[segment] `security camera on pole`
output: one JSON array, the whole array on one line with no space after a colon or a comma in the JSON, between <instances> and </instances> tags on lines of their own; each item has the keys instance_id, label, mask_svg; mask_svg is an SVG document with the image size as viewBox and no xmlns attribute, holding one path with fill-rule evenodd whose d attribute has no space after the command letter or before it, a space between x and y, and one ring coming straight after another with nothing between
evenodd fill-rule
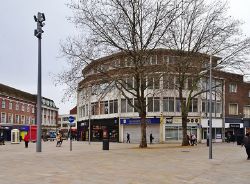
<instances>
[{"instance_id":1,"label":"security camera on pole","mask_svg":"<svg viewBox=\"0 0 250 184\"><path fill-rule=\"evenodd\" d=\"M41 113L41 40L43 31L42 28L45 25L44 20L45 22L45 17L44 13L42 13L38 12L37 16L34 15L34 19L36 23L37 21L37 29L34 30L34 34L38 39L38 79L37 96L37 111L36 115L37 133L37 139L36 148L36 152L41 152L41 122L42 118Z\"/></svg>"}]
</instances>

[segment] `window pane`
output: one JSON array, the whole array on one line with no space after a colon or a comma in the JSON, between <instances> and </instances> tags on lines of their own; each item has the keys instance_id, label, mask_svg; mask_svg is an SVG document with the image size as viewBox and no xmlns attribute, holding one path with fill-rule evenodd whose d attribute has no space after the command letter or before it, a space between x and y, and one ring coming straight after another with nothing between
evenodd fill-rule
<instances>
[{"instance_id":1,"label":"window pane","mask_svg":"<svg viewBox=\"0 0 250 184\"><path fill-rule=\"evenodd\" d=\"M138 107L138 100L136 99L134 99L134 106ZM134 112L138 112L139 111L135 108L134 107Z\"/></svg>"},{"instance_id":2,"label":"window pane","mask_svg":"<svg viewBox=\"0 0 250 184\"><path fill-rule=\"evenodd\" d=\"M118 100L114 100L114 113L118 113Z\"/></svg>"},{"instance_id":3,"label":"window pane","mask_svg":"<svg viewBox=\"0 0 250 184\"><path fill-rule=\"evenodd\" d=\"M198 99L193 99L193 112L198 112Z\"/></svg>"},{"instance_id":4,"label":"window pane","mask_svg":"<svg viewBox=\"0 0 250 184\"><path fill-rule=\"evenodd\" d=\"M245 106L243 112L244 110L244 116L245 118L249 118L250 116L250 106Z\"/></svg>"},{"instance_id":5,"label":"window pane","mask_svg":"<svg viewBox=\"0 0 250 184\"><path fill-rule=\"evenodd\" d=\"M124 113L126 112L126 99L121 99L121 112Z\"/></svg>"},{"instance_id":6,"label":"window pane","mask_svg":"<svg viewBox=\"0 0 250 184\"><path fill-rule=\"evenodd\" d=\"M152 76L148 76L148 89L153 89L153 77Z\"/></svg>"},{"instance_id":7,"label":"window pane","mask_svg":"<svg viewBox=\"0 0 250 184\"><path fill-rule=\"evenodd\" d=\"M238 111L237 104L229 104L229 114L233 115L237 115L238 113Z\"/></svg>"},{"instance_id":8,"label":"window pane","mask_svg":"<svg viewBox=\"0 0 250 184\"><path fill-rule=\"evenodd\" d=\"M165 112L169 112L169 99L166 97L164 97L163 100L163 111Z\"/></svg>"},{"instance_id":9,"label":"window pane","mask_svg":"<svg viewBox=\"0 0 250 184\"><path fill-rule=\"evenodd\" d=\"M192 78L188 78L188 90L191 90L193 85L192 82L193 84L193 79Z\"/></svg>"},{"instance_id":10,"label":"window pane","mask_svg":"<svg viewBox=\"0 0 250 184\"><path fill-rule=\"evenodd\" d=\"M127 89L131 90L132 88L133 90L133 78L131 77L127 79Z\"/></svg>"},{"instance_id":11,"label":"window pane","mask_svg":"<svg viewBox=\"0 0 250 184\"><path fill-rule=\"evenodd\" d=\"M148 97L148 112L153 112L153 98L152 97Z\"/></svg>"},{"instance_id":12,"label":"window pane","mask_svg":"<svg viewBox=\"0 0 250 184\"><path fill-rule=\"evenodd\" d=\"M159 75L158 77L154 77L154 89L159 89L160 85L160 80Z\"/></svg>"},{"instance_id":13,"label":"window pane","mask_svg":"<svg viewBox=\"0 0 250 184\"><path fill-rule=\"evenodd\" d=\"M174 112L174 98L172 97L170 98L169 99L169 112Z\"/></svg>"},{"instance_id":14,"label":"window pane","mask_svg":"<svg viewBox=\"0 0 250 184\"><path fill-rule=\"evenodd\" d=\"M237 85L235 84L229 84L229 92L232 93L236 93L237 91Z\"/></svg>"},{"instance_id":15,"label":"window pane","mask_svg":"<svg viewBox=\"0 0 250 184\"><path fill-rule=\"evenodd\" d=\"M108 114L109 112L108 101L105 101L104 104L104 108L105 114Z\"/></svg>"},{"instance_id":16,"label":"window pane","mask_svg":"<svg viewBox=\"0 0 250 184\"><path fill-rule=\"evenodd\" d=\"M129 103L127 99L127 101L127 112L133 112L133 108ZM130 101L133 105L133 99L130 99Z\"/></svg>"},{"instance_id":17,"label":"window pane","mask_svg":"<svg viewBox=\"0 0 250 184\"><path fill-rule=\"evenodd\" d=\"M110 114L114 113L113 107L114 109L114 103L112 99L110 102L109 100L109 110Z\"/></svg>"},{"instance_id":18,"label":"window pane","mask_svg":"<svg viewBox=\"0 0 250 184\"><path fill-rule=\"evenodd\" d=\"M221 113L221 103L219 102L217 102L216 111L217 113Z\"/></svg>"},{"instance_id":19,"label":"window pane","mask_svg":"<svg viewBox=\"0 0 250 184\"><path fill-rule=\"evenodd\" d=\"M104 114L104 102L102 100L100 103L100 114Z\"/></svg>"},{"instance_id":20,"label":"window pane","mask_svg":"<svg viewBox=\"0 0 250 184\"><path fill-rule=\"evenodd\" d=\"M159 112L160 110L160 98L159 97L155 97L154 100L154 112Z\"/></svg>"},{"instance_id":21,"label":"window pane","mask_svg":"<svg viewBox=\"0 0 250 184\"><path fill-rule=\"evenodd\" d=\"M176 112L180 112L181 110L181 103L179 98L176 98Z\"/></svg>"}]
</instances>

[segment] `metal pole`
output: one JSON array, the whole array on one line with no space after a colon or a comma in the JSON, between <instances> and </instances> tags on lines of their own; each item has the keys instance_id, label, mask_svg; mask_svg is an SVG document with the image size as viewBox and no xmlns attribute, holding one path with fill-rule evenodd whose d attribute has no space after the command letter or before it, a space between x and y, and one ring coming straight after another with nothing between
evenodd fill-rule
<instances>
[{"instance_id":1,"label":"metal pole","mask_svg":"<svg viewBox=\"0 0 250 184\"><path fill-rule=\"evenodd\" d=\"M90 102L90 98L89 101L89 133L88 140L90 145L90 141L91 135L90 137L91 131L91 122L90 117L91 109L90 111L91 106L90 108L91 103Z\"/></svg>"},{"instance_id":2,"label":"metal pole","mask_svg":"<svg viewBox=\"0 0 250 184\"><path fill-rule=\"evenodd\" d=\"M71 122L70 125L70 151L72 151L72 135Z\"/></svg>"},{"instance_id":3,"label":"metal pole","mask_svg":"<svg viewBox=\"0 0 250 184\"><path fill-rule=\"evenodd\" d=\"M36 148L36 152L41 152L41 124L42 120L41 111L41 40L43 31L42 28L45 24L43 22L45 21L45 17L44 13L42 13L38 12L37 16L34 16L35 23L36 21L37 23L37 29L34 30L34 34L38 39L38 78L37 95L37 110L36 114L37 126L37 135Z\"/></svg>"},{"instance_id":4,"label":"metal pole","mask_svg":"<svg viewBox=\"0 0 250 184\"><path fill-rule=\"evenodd\" d=\"M89 85L90 90L89 95L89 110L88 108L89 112L88 114L89 116L89 139L88 137L89 145L90 145L91 131L91 121L90 117L91 109L91 103L90 99L92 91L92 87L90 86Z\"/></svg>"},{"instance_id":5,"label":"metal pole","mask_svg":"<svg viewBox=\"0 0 250 184\"><path fill-rule=\"evenodd\" d=\"M36 148L36 152L41 152L41 117L42 119L41 112L41 38L42 37L38 38L38 79L37 96L37 117L36 115L37 121L37 139Z\"/></svg>"},{"instance_id":6,"label":"metal pole","mask_svg":"<svg viewBox=\"0 0 250 184\"><path fill-rule=\"evenodd\" d=\"M210 102L209 109L209 159L212 159L212 55L210 55L210 63L209 74L210 72L209 77L209 84L210 82L209 89L209 97L210 95L209 104Z\"/></svg>"}]
</instances>

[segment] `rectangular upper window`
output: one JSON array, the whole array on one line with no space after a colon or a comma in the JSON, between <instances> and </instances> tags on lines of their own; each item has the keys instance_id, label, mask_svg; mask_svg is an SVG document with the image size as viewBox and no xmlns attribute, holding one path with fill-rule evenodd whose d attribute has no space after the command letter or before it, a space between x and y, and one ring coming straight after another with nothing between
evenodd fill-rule
<instances>
[{"instance_id":1,"label":"rectangular upper window","mask_svg":"<svg viewBox=\"0 0 250 184\"><path fill-rule=\"evenodd\" d=\"M25 108L24 104L22 104L22 110L24 113Z\"/></svg>"},{"instance_id":2,"label":"rectangular upper window","mask_svg":"<svg viewBox=\"0 0 250 184\"><path fill-rule=\"evenodd\" d=\"M229 83L229 92L232 93L236 93L237 91L237 84L235 84L231 83L230 85Z\"/></svg>"},{"instance_id":3,"label":"rectangular upper window","mask_svg":"<svg viewBox=\"0 0 250 184\"><path fill-rule=\"evenodd\" d=\"M3 113L2 111L1 116L1 123L6 123L6 113Z\"/></svg>"},{"instance_id":4,"label":"rectangular upper window","mask_svg":"<svg viewBox=\"0 0 250 184\"><path fill-rule=\"evenodd\" d=\"M6 105L6 104L5 100L2 100L2 109L5 109Z\"/></svg>"},{"instance_id":5,"label":"rectangular upper window","mask_svg":"<svg viewBox=\"0 0 250 184\"><path fill-rule=\"evenodd\" d=\"M9 102L9 109L12 110L12 102Z\"/></svg>"},{"instance_id":6,"label":"rectangular upper window","mask_svg":"<svg viewBox=\"0 0 250 184\"><path fill-rule=\"evenodd\" d=\"M238 104L229 104L229 114L232 115L238 115Z\"/></svg>"},{"instance_id":7,"label":"rectangular upper window","mask_svg":"<svg viewBox=\"0 0 250 184\"><path fill-rule=\"evenodd\" d=\"M174 98L172 97L164 97L163 100L163 111L166 112L174 112Z\"/></svg>"},{"instance_id":8,"label":"rectangular upper window","mask_svg":"<svg viewBox=\"0 0 250 184\"><path fill-rule=\"evenodd\" d=\"M20 104L16 103L16 111L20 110L19 109L19 105Z\"/></svg>"},{"instance_id":9,"label":"rectangular upper window","mask_svg":"<svg viewBox=\"0 0 250 184\"><path fill-rule=\"evenodd\" d=\"M250 106L244 106L243 109L244 114L244 118L250 118Z\"/></svg>"}]
</instances>

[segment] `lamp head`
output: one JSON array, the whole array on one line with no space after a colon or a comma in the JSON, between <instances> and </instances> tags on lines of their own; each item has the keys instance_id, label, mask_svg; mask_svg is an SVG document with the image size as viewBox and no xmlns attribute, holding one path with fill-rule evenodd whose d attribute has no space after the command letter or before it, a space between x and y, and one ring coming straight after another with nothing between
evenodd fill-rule
<instances>
[{"instance_id":1,"label":"lamp head","mask_svg":"<svg viewBox=\"0 0 250 184\"><path fill-rule=\"evenodd\" d=\"M44 13L41 13L39 11L37 16L39 17L37 18L39 22L41 22L45 21L45 17Z\"/></svg>"}]
</instances>

